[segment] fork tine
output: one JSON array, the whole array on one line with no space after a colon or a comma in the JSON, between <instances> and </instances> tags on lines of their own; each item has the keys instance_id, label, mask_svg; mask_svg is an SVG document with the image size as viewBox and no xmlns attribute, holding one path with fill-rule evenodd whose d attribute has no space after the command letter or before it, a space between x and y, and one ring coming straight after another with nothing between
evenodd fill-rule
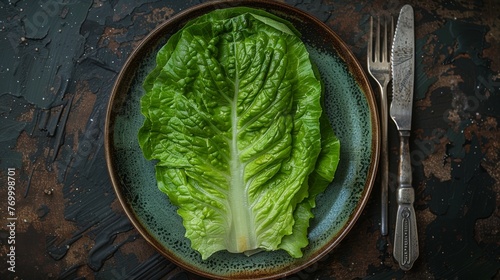
<instances>
[{"instance_id":1,"label":"fork tine","mask_svg":"<svg viewBox=\"0 0 500 280\"><path fill-rule=\"evenodd\" d=\"M374 61L377 62L379 61L380 47L380 18L379 16L376 31L375 48L375 57Z\"/></svg>"},{"instance_id":2,"label":"fork tine","mask_svg":"<svg viewBox=\"0 0 500 280\"><path fill-rule=\"evenodd\" d=\"M367 52L368 62L372 61L373 59L372 44L373 46L373 17L370 17L370 30L369 34L368 47Z\"/></svg>"},{"instance_id":3,"label":"fork tine","mask_svg":"<svg viewBox=\"0 0 500 280\"><path fill-rule=\"evenodd\" d=\"M392 46L395 32L394 31L394 19L391 15L391 24L390 37L389 35L390 39L390 46Z\"/></svg>"},{"instance_id":4,"label":"fork tine","mask_svg":"<svg viewBox=\"0 0 500 280\"><path fill-rule=\"evenodd\" d=\"M388 43L387 22L385 18L384 19L383 23L384 25L383 44L382 49L382 56L381 61L384 62L388 62L387 57L388 49L387 51Z\"/></svg>"}]
</instances>

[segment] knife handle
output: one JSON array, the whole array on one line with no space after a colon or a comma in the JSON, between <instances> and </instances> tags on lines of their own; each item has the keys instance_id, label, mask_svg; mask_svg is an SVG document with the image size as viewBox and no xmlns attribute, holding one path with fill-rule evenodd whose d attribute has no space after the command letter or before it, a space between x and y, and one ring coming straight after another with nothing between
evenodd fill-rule
<instances>
[{"instance_id":1,"label":"knife handle","mask_svg":"<svg viewBox=\"0 0 500 280\"><path fill-rule=\"evenodd\" d=\"M412 187L412 173L410 156L409 141L410 131L400 131L400 154L398 176L397 203L398 207L396 221L393 256L398 262L401 269L410 270L419 255L417 227L415 211L413 205L415 198L414 190Z\"/></svg>"}]
</instances>

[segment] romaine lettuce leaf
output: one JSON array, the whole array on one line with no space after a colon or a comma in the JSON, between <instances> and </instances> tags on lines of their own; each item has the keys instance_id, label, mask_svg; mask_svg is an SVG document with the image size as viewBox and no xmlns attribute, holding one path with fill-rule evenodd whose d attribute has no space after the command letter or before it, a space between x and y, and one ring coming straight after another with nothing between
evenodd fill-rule
<instances>
[{"instance_id":1,"label":"romaine lettuce leaf","mask_svg":"<svg viewBox=\"0 0 500 280\"><path fill-rule=\"evenodd\" d=\"M213 11L192 21L171 37L158 53L155 68L144 81L145 94L141 100L141 110L146 119L138 134L139 143L147 160L156 160L156 177L159 189L177 206L192 247L201 253L203 260L221 249L236 253L283 249L295 257L300 257L302 248L307 245L307 231L317 195L332 181L338 161L339 143L322 109L322 86L299 34L290 23L263 11L249 8L230 8Z\"/></svg>"}]
</instances>

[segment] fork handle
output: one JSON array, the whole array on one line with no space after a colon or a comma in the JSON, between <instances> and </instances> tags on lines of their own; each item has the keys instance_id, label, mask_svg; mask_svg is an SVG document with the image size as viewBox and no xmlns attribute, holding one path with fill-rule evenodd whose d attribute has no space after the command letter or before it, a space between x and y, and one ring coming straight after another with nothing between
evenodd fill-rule
<instances>
[{"instance_id":1,"label":"fork handle","mask_svg":"<svg viewBox=\"0 0 500 280\"><path fill-rule=\"evenodd\" d=\"M387 83L380 86L381 93L380 100L380 112L381 134L381 154L380 165L381 171L380 175L381 189L381 235L385 236L388 235L388 194L389 169L388 150L388 108Z\"/></svg>"},{"instance_id":2,"label":"fork handle","mask_svg":"<svg viewBox=\"0 0 500 280\"><path fill-rule=\"evenodd\" d=\"M398 262L401 269L410 270L419 255L418 242L418 237L415 211L413 205L415 198L414 190L412 187L412 174L410 156L409 141L410 131L400 131L400 154L398 176L398 182L397 197L398 209L396 219L396 223L393 255Z\"/></svg>"}]
</instances>

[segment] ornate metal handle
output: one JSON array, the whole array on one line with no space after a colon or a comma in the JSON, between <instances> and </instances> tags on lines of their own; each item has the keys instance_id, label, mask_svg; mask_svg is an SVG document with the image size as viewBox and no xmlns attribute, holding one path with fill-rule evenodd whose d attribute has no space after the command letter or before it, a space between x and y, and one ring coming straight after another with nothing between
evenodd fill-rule
<instances>
[{"instance_id":1,"label":"ornate metal handle","mask_svg":"<svg viewBox=\"0 0 500 280\"><path fill-rule=\"evenodd\" d=\"M394 245L393 255L398 262L401 269L410 270L419 255L417 227L415 211L413 205L415 198L414 190L412 186L412 175L409 142L410 131L400 131L400 157L399 161L397 198L398 208L396 219L396 223Z\"/></svg>"}]
</instances>

